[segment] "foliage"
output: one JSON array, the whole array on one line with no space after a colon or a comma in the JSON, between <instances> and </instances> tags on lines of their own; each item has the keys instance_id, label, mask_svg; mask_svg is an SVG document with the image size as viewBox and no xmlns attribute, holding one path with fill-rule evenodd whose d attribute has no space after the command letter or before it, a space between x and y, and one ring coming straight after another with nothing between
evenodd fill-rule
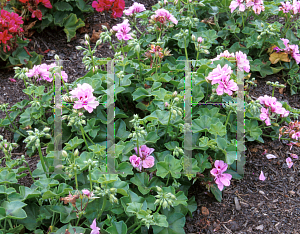
<instances>
[{"instance_id":1,"label":"foliage","mask_svg":"<svg viewBox=\"0 0 300 234\"><path fill-rule=\"evenodd\" d=\"M16 144L25 141L28 155L38 154L40 161L34 171L30 173L34 181L30 188L18 185L17 181L29 167L24 157L10 162L10 153L16 145L1 139L0 147L5 153L5 167L1 168L0 185L1 206L0 211L0 224L3 232L19 233L23 230L42 233L48 230L54 233L68 232L85 233L118 233L143 233L150 229L155 233L184 233L185 216L194 212L197 207L194 197L188 199L188 190L197 179L221 202L223 192L233 179L241 179L243 175L238 174L237 165L243 167L237 148L241 151L237 134L245 135L245 140L263 142L263 136L290 141L289 145L299 145L299 125L292 120L299 115L299 110L293 109L286 103L279 102L274 96L275 88L283 88L283 84L268 82L273 88L272 97L262 96L255 101L246 92L245 103L237 98L244 92L242 79L247 79L247 89L255 84L252 76L261 77L276 73L295 75L298 70L297 37L289 29L277 22L271 23L264 22L270 15L279 14L279 1L273 1L245 6L245 11L234 10L230 13L230 2L205 0L200 3L196 1L186 1L160 2L152 7L153 11L146 10L139 6L128 10L124 22L115 26L109 32L105 26L94 48L86 34L84 47L78 45L77 50L83 50L83 62L88 73L71 84L66 83L66 75L59 66L42 64L31 69L16 69L16 77L24 81L28 98L8 109L6 104L1 105L1 110L7 114L0 125L13 131ZM50 82L62 82L63 91L61 112L62 134L61 139L54 130L57 126L52 111L55 106L53 100L55 88ZM114 58L105 59L94 56L97 46L108 41L115 53ZM276 47L272 52L286 53L289 59L274 56L279 62L270 61L267 49ZM142 32L137 26L138 20L147 27L147 32ZM238 117L244 111L245 121L237 121ZM63 151L56 151L60 138ZM114 36L118 39L117 43L111 44ZM282 26L287 33L282 36ZM46 155L41 150L47 146ZM204 19L208 12L211 19Z\"/></svg>"}]
</instances>

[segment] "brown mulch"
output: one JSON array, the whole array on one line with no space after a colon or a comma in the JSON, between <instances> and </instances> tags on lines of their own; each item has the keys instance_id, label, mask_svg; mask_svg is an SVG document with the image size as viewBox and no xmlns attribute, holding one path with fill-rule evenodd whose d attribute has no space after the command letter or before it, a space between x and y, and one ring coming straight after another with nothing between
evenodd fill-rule
<instances>
[{"instance_id":1,"label":"brown mulch","mask_svg":"<svg viewBox=\"0 0 300 234\"><path fill-rule=\"evenodd\" d=\"M278 233L295 234L300 232L300 168L298 160L293 159L294 164L292 168L287 168L285 160L289 155L288 153L295 153L300 156L300 149L295 147L290 151L288 146L277 140L273 141L268 138L264 138L265 144L251 142L247 143L245 175L241 181L232 180L230 186L224 190L222 203L217 202L213 196L197 180L190 190L190 196L195 196L198 206L197 210L193 214L193 218L187 217L185 229L187 233L241 233ZM77 33L76 38L70 42L66 42L66 36L62 29L48 29L40 34L35 33L28 48L39 53L49 49L51 50L44 54L43 62L52 60L56 53L64 60L63 66L69 77L69 81L72 82L86 73L85 69L82 63L82 51L75 50L75 46L80 45L83 41L85 32L92 36L93 30L100 30L99 24L107 23L111 27L123 21L120 19L111 19L109 14L98 13L88 18L86 22L89 26L83 34ZM27 97L22 91L25 87L22 80L13 83L8 80L14 76L13 71L1 71L0 76L1 81L0 88L0 103L7 103L11 106ZM250 96L257 98L262 94L271 95L271 89L264 83L268 80L284 83L279 74L262 79L258 79L258 87L250 91ZM287 101L293 108L300 108L299 95L290 96L289 87L281 93L277 89L274 96L281 101ZM97 49L95 56L104 58L113 56L108 43ZM26 157L33 171L40 157ZM8 141L13 141L13 134L1 128L0 132ZM20 184L29 186L32 182L29 176L18 180ZM148 10L158 0L145 0L142 2ZM269 160L262 154L266 150L278 158ZM20 145L13 153L25 153L24 145ZM263 181L257 180L262 169L267 179ZM127 8L135 1L125 0ZM1 119L6 115L0 113ZM12 158L20 156L16 154ZM1 151L0 157L3 155Z\"/></svg>"}]
</instances>

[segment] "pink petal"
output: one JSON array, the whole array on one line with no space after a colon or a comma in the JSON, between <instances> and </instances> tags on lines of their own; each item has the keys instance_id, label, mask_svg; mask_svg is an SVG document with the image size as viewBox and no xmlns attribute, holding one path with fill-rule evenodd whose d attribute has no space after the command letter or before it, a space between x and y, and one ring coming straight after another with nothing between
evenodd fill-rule
<instances>
[{"instance_id":1,"label":"pink petal","mask_svg":"<svg viewBox=\"0 0 300 234\"><path fill-rule=\"evenodd\" d=\"M261 173L259 177L259 180L264 181L266 179L263 173L263 171L261 171Z\"/></svg>"}]
</instances>

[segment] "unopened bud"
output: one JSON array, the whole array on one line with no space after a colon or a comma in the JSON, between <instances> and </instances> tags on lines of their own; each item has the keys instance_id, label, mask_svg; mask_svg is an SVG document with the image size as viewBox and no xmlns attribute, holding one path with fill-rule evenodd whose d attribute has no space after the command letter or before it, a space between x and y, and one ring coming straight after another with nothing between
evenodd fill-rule
<instances>
[{"instance_id":1,"label":"unopened bud","mask_svg":"<svg viewBox=\"0 0 300 234\"><path fill-rule=\"evenodd\" d=\"M195 35L192 35L192 41L196 41L196 39Z\"/></svg>"},{"instance_id":2,"label":"unopened bud","mask_svg":"<svg viewBox=\"0 0 300 234\"><path fill-rule=\"evenodd\" d=\"M175 102L178 102L179 100L178 96L177 98L176 96L174 99Z\"/></svg>"},{"instance_id":3,"label":"unopened bud","mask_svg":"<svg viewBox=\"0 0 300 234\"><path fill-rule=\"evenodd\" d=\"M77 148L74 153L74 155L76 158L79 154L79 150Z\"/></svg>"},{"instance_id":4,"label":"unopened bud","mask_svg":"<svg viewBox=\"0 0 300 234\"><path fill-rule=\"evenodd\" d=\"M62 155L63 157L67 157L68 155L68 153L64 150L62 150Z\"/></svg>"},{"instance_id":5,"label":"unopened bud","mask_svg":"<svg viewBox=\"0 0 300 234\"><path fill-rule=\"evenodd\" d=\"M50 129L49 127L45 127L43 131L46 133L47 133L51 130Z\"/></svg>"},{"instance_id":6,"label":"unopened bud","mask_svg":"<svg viewBox=\"0 0 300 234\"><path fill-rule=\"evenodd\" d=\"M76 49L79 50L85 49L81 46L76 46Z\"/></svg>"},{"instance_id":7,"label":"unopened bud","mask_svg":"<svg viewBox=\"0 0 300 234\"><path fill-rule=\"evenodd\" d=\"M90 40L88 39L90 39L88 34L85 34L85 40L88 41Z\"/></svg>"},{"instance_id":8,"label":"unopened bud","mask_svg":"<svg viewBox=\"0 0 300 234\"><path fill-rule=\"evenodd\" d=\"M174 91L172 95L172 97L176 97L178 93L176 92L178 91Z\"/></svg>"},{"instance_id":9,"label":"unopened bud","mask_svg":"<svg viewBox=\"0 0 300 234\"><path fill-rule=\"evenodd\" d=\"M162 189L160 187L156 186L156 188L158 192L162 192Z\"/></svg>"}]
</instances>

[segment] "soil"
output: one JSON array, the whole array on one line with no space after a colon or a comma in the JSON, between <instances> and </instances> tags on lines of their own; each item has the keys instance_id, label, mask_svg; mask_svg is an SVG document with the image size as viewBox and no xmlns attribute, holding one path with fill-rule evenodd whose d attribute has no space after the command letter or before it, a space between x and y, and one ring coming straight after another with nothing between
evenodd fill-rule
<instances>
[{"instance_id":1,"label":"soil","mask_svg":"<svg viewBox=\"0 0 300 234\"><path fill-rule=\"evenodd\" d=\"M278 140L273 141L268 138L263 138L266 143L247 142L245 173L244 178L239 181L232 179L230 186L223 191L223 199L221 203L217 202L211 193L197 180L190 190L190 196L195 196L198 206L192 218L187 216L185 231L190 234L203 233L279 233L294 234L299 233L300 227L300 169L299 160L293 159L294 164L292 168L287 167L285 160L291 152L300 156L300 149L295 146L291 151L287 145ZM85 33L92 35L93 31L101 29L100 24L107 23L110 27L122 22L122 19L111 19L109 13L98 13L89 17L85 22L89 25L81 35L79 31L71 42L67 42L65 34L62 29L48 29L39 34L35 33L32 37L28 48L40 54L50 48L50 52L45 53L42 63L52 59L56 53L64 61L63 66L69 77L69 82L72 82L86 73L85 69L82 63L82 52L74 48L83 42ZM21 91L25 88L21 79L15 83L8 80L14 76L14 71L9 71L1 71L0 98L0 104L8 102L10 107L16 103L26 98L26 95ZM250 96L256 98L262 94L271 95L271 89L266 84L266 80L284 82L278 74L261 79L257 79L259 85L250 91ZM299 95L290 95L289 87L280 91L276 89L275 96L278 100L287 101L293 108L300 108ZM95 56L104 58L114 56L108 43L98 48ZM26 156L32 171L34 170L39 159L38 155L30 157ZM9 141L13 142L13 133L0 128L0 134ZM25 153L24 144L13 151L13 159ZM28 176L19 180L19 184L30 186L32 179ZM150 10L157 0L143 0L145 7ZM266 149L268 153L275 154L277 158L268 160L264 154ZM266 177L265 181L258 180L261 170ZM125 1L127 7L131 6L134 1L130 0ZM0 118L4 117L5 113L0 113ZM4 156L1 151L0 157Z\"/></svg>"}]
</instances>

